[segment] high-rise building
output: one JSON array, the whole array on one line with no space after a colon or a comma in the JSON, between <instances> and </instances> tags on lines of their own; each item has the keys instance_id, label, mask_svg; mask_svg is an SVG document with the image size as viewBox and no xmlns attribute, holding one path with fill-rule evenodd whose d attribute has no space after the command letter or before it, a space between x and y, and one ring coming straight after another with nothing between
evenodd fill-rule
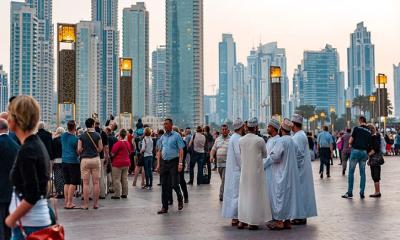
<instances>
[{"instance_id":1,"label":"high-rise building","mask_svg":"<svg viewBox=\"0 0 400 240\"><path fill-rule=\"evenodd\" d=\"M232 85L232 93L231 97L232 105L232 114L231 121L233 121L237 118L246 119L248 118L248 102L247 95L246 74L246 70L245 66L241 63L237 63L233 68Z\"/></svg>"},{"instance_id":2,"label":"high-rise building","mask_svg":"<svg viewBox=\"0 0 400 240\"><path fill-rule=\"evenodd\" d=\"M37 69L38 61L38 21L35 9L30 7L23 2L11 2L10 27L10 92L11 96L24 95L29 95L39 100L39 94L38 73Z\"/></svg>"},{"instance_id":3,"label":"high-rise building","mask_svg":"<svg viewBox=\"0 0 400 240\"><path fill-rule=\"evenodd\" d=\"M356 29L350 36L350 46L347 50L348 66L348 80L349 86L348 97L351 99L360 95L367 96L371 95L375 90L374 80L375 78L375 69L374 46L371 42L371 32L368 31L363 22L359 22Z\"/></svg>"},{"instance_id":4,"label":"high-rise building","mask_svg":"<svg viewBox=\"0 0 400 240\"><path fill-rule=\"evenodd\" d=\"M99 21L101 26L102 36L101 40L102 44L101 60L102 72L101 80L99 84L99 119L103 124L109 114L119 115L119 81L118 83L119 75L119 43L118 20L118 0L92 0L91 4L92 6L92 21Z\"/></svg>"},{"instance_id":5,"label":"high-rise building","mask_svg":"<svg viewBox=\"0 0 400 240\"><path fill-rule=\"evenodd\" d=\"M394 108L395 116L396 118L400 118L400 63L397 65L393 65L394 76L393 81L394 79Z\"/></svg>"},{"instance_id":6,"label":"high-rise building","mask_svg":"<svg viewBox=\"0 0 400 240\"><path fill-rule=\"evenodd\" d=\"M269 71L271 66L279 66L281 69L281 79L280 77L281 84L282 106L282 114L284 117L288 117L289 111L288 105L289 97L289 86L287 74L287 67L285 49L283 48L278 48L277 42L272 42L264 45L260 44L258 48L251 51L247 59L248 61L247 73L249 88L248 96L249 98L249 117L256 117L260 119L260 121L268 121L269 116L271 116L270 82L270 73Z\"/></svg>"},{"instance_id":7,"label":"high-rise building","mask_svg":"<svg viewBox=\"0 0 400 240\"><path fill-rule=\"evenodd\" d=\"M93 114L99 112L99 84L101 81L102 72L101 63L101 51L102 47L101 36L102 31L101 30L100 22L82 21L77 24L77 35L76 58L76 121L83 127L85 120Z\"/></svg>"},{"instance_id":8,"label":"high-rise building","mask_svg":"<svg viewBox=\"0 0 400 240\"><path fill-rule=\"evenodd\" d=\"M220 120L223 121L229 120L233 121L235 116L234 117L233 99L234 101L233 90L233 69L236 64L236 44L233 39L232 34L222 34L222 42L219 43L219 90L217 103L218 107L218 112L220 116Z\"/></svg>"},{"instance_id":9,"label":"high-rise building","mask_svg":"<svg viewBox=\"0 0 400 240\"><path fill-rule=\"evenodd\" d=\"M203 0L166 0L166 61L167 83L167 91L168 115L172 117L179 126L183 127L201 125L203 122L203 94L204 90L203 69Z\"/></svg>"},{"instance_id":10,"label":"high-rise building","mask_svg":"<svg viewBox=\"0 0 400 240\"><path fill-rule=\"evenodd\" d=\"M206 124L210 124L213 123L217 124L220 121L219 118L217 111L217 98L219 98L215 95L204 95L204 120Z\"/></svg>"},{"instance_id":11,"label":"high-rise building","mask_svg":"<svg viewBox=\"0 0 400 240\"><path fill-rule=\"evenodd\" d=\"M166 93L166 50L165 46L159 46L156 50L152 52L152 99L153 97L152 104L152 114L157 117L163 118L167 118Z\"/></svg>"},{"instance_id":12,"label":"high-rise building","mask_svg":"<svg viewBox=\"0 0 400 240\"><path fill-rule=\"evenodd\" d=\"M295 73L296 83L298 89L299 105L312 105L319 109L324 110L328 114L331 108L335 109L339 115L344 113L344 93L343 89L340 89L344 84L343 72L340 72L339 66L339 56L337 50L330 45L328 43L325 48L319 51L305 51L301 66L297 70ZM343 107L338 105L343 104Z\"/></svg>"},{"instance_id":13,"label":"high-rise building","mask_svg":"<svg viewBox=\"0 0 400 240\"><path fill-rule=\"evenodd\" d=\"M2 112L6 111L8 104L9 95L8 92L8 81L7 74L3 69L3 65L0 65L0 112Z\"/></svg>"},{"instance_id":14,"label":"high-rise building","mask_svg":"<svg viewBox=\"0 0 400 240\"><path fill-rule=\"evenodd\" d=\"M133 58L133 83L132 90L133 88L132 110L133 116L141 117L149 115L149 15L144 2L137 2L137 4L133 5L129 8L123 8L123 57Z\"/></svg>"}]
</instances>

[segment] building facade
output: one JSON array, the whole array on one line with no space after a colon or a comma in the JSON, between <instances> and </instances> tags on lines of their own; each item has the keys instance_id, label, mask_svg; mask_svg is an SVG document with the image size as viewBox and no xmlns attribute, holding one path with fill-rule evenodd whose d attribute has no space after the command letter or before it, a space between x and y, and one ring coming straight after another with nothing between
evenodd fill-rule
<instances>
[{"instance_id":1,"label":"building facade","mask_svg":"<svg viewBox=\"0 0 400 240\"><path fill-rule=\"evenodd\" d=\"M238 63L233 67L232 86L232 93L231 97L232 105L232 112L231 121L233 121L238 117L242 119L248 119L248 100L246 96L248 95L247 87L246 82L246 68L242 63Z\"/></svg>"},{"instance_id":2,"label":"building facade","mask_svg":"<svg viewBox=\"0 0 400 240\"><path fill-rule=\"evenodd\" d=\"M214 95L205 95L204 98L204 121L206 125L213 123L217 124L222 121L219 119L219 115L217 112L217 102L218 96Z\"/></svg>"},{"instance_id":3,"label":"building facade","mask_svg":"<svg viewBox=\"0 0 400 240\"><path fill-rule=\"evenodd\" d=\"M231 120L232 122L234 119L234 111L233 104L234 98L233 73L233 69L236 64L236 44L233 39L232 34L222 34L222 40L219 44L219 90L217 103L218 107L218 113L220 116L221 121Z\"/></svg>"},{"instance_id":4,"label":"building facade","mask_svg":"<svg viewBox=\"0 0 400 240\"><path fill-rule=\"evenodd\" d=\"M203 68L203 0L166 0L166 62L167 84L167 90L168 116L172 117L180 127L201 125L203 122L203 95L204 91Z\"/></svg>"},{"instance_id":5,"label":"building facade","mask_svg":"<svg viewBox=\"0 0 400 240\"><path fill-rule=\"evenodd\" d=\"M132 90L133 88L132 110L133 116L138 117L148 116L149 112L149 15L144 2L137 2L137 4L133 5L129 8L123 8L123 57L133 58L133 83Z\"/></svg>"},{"instance_id":6,"label":"building facade","mask_svg":"<svg viewBox=\"0 0 400 240\"><path fill-rule=\"evenodd\" d=\"M101 37L100 41L102 42L101 61L102 76L99 85L99 118L102 124L105 122L109 114L118 115L119 113L119 86L118 82L119 76L119 43L118 20L118 0L92 0L91 4L92 12L92 21L96 21L100 22L101 30Z\"/></svg>"},{"instance_id":7,"label":"building facade","mask_svg":"<svg viewBox=\"0 0 400 240\"><path fill-rule=\"evenodd\" d=\"M8 88L8 78L7 74L3 69L3 65L0 65L0 112L4 112L7 111L8 101L9 97Z\"/></svg>"},{"instance_id":8,"label":"building facade","mask_svg":"<svg viewBox=\"0 0 400 240\"><path fill-rule=\"evenodd\" d=\"M400 118L400 63L397 65L393 65L393 69L394 75L393 79L394 83L394 110L395 116L396 118Z\"/></svg>"},{"instance_id":9,"label":"building facade","mask_svg":"<svg viewBox=\"0 0 400 240\"><path fill-rule=\"evenodd\" d=\"M156 50L152 52L152 110L152 114L156 117L163 118L167 117L166 86L166 50L165 46L159 46Z\"/></svg>"},{"instance_id":10,"label":"building facade","mask_svg":"<svg viewBox=\"0 0 400 240\"><path fill-rule=\"evenodd\" d=\"M375 77L375 61L374 46L371 41L371 32L368 31L363 22L359 22L356 29L350 36L350 46L347 50L348 66L348 84L349 89L348 93L349 100L361 95L366 96L371 95L375 90L375 86L374 81Z\"/></svg>"},{"instance_id":11,"label":"building facade","mask_svg":"<svg viewBox=\"0 0 400 240\"><path fill-rule=\"evenodd\" d=\"M76 120L82 127L87 118L91 117L93 113L99 113L99 92L100 94L99 84L101 81L102 72L101 65L101 51L102 47L101 40L101 29L100 22L82 21L77 24L77 35L76 58Z\"/></svg>"},{"instance_id":12,"label":"building facade","mask_svg":"<svg viewBox=\"0 0 400 240\"><path fill-rule=\"evenodd\" d=\"M305 51L303 57L302 64L295 73L299 75L294 77L297 79L295 85L298 85L298 96L300 105L312 105L319 109L323 110L328 114L333 107L339 115L344 113L344 91L340 88L344 86L344 73L339 70L339 56L336 49L331 46L328 43L325 48L319 51ZM338 106L342 104L343 106Z\"/></svg>"}]
</instances>

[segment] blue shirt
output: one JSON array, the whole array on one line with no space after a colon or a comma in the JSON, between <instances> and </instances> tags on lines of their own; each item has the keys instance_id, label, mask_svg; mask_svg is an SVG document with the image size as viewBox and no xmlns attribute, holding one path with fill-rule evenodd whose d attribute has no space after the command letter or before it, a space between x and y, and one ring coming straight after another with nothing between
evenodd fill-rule
<instances>
[{"instance_id":1,"label":"blue shirt","mask_svg":"<svg viewBox=\"0 0 400 240\"><path fill-rule=\"evenodd\" d=\"M317 138L317 143L319 144L320 148L330 148L330 144L333 144L333 140L332 136L329 132L325 131L324 131L320 133Z\"/></svg>"},{"instance_id":2,"label":"blue shirt","mask_svg":"<svg viewBox=\"0 0 400 240\"><path fill-rule=\"evenodd\" d=\"M179 150L184 149L185 145L180 135L174 131L173 131L169 133L166 133L161 137L157 143L158 150L159 149L161 149L162 155L162 159L168 161L179 157Z\"/></svg>"},{"instance_id":3,"label":"blue shirt","mask_svg":"<svg viewBox=\"0 0 400 240\"><path fill-rule=\"evenodd\" d=\"M61 135L62 155L62 161L63 163L76 164L80 164L79 159L77 153L77 149L78 137L68 132L65 133Z\"/></svg>"}]
</instances>

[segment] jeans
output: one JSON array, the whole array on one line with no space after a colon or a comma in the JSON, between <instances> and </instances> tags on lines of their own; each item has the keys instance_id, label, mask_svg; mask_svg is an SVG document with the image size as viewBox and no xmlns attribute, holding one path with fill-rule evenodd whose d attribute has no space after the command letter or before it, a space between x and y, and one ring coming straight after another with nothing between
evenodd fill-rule
<instances>
[{"instance_id":1,"label":"jeans","mask_svg":"<svg viewBox=\"0 0 400 240\"><path fill-rule=\"evenodd\" d=\"M198 185L203 183L204 178L203 174L204 162L205 154L203 153L193 152L195 153L191 154L190 165L190 182L193 183L194 177L194 168L197 162L197 183Z\"/></svg>"},{"instance_id":2,"label":"jeans","mask_svg":"<svg viewBox=\"0 0 400 240\"><path fill-rule=\"evenodd\" d=\"M0 203L0 221L1 219L2 223L0 223L0 239L9 240L11 236L11 229L5 224L5 220L6 218L9 214L9 203Z\"/></svg>"},{"instance_id":3,"label":"jeans","mask_svg":"<svg viewBox=\"0 0 400 240\"><path fill-rule=\"evenodd\" d=\"M330 155L331 153L330 148L320 148L319 152L320 156L320 169L319 173L322 174L324 169L324 165L326 165L326 171L327 175L330 175Z\"/></svg>"},{"instance_id":4,"label":"jeans","mask_svg":"<svg viewBox=\"0 0 400 240\"><path fill-rule=\"evenodd\" d=\"M221 180L221 184L220 189L219 197L222 201L223 197L224 190L225 178L225 169L227 168L223 167L218 167L218 172L220 176Z\"/></svg>"},{"instance_id":5,"label":"jeans","mask_svg":"<svg viewBox=\"0 0 400 240\"><path fill-rule=\"evenodd\" d=\"M366 162L368 158L368 155L366 150L351 149L350 160L349 164L348 185L348 193L352 195L353 189L354 179L354 175L355 169L357 164L359 164L360 178L360 194L364 194L366 180L365 169Z\"/></svg>"},{"instance_id":6,"label":"jeans","mask_svg":"<svg viewBox=\"0 0 400 240\"><path fill-rule=\"evenodd\" d=\"M20 227L17 227L12 229L12 240L25 240L25 238L19 228ZM23 227L24 230L27 235L45 228L49 226L45 226L43 227Z\"/></svg>"},{"instance_id":7,"label":"jeans","mask_svg":"<svg viewBox=\"0 0 400 240\"><path fill-rule=\"evenodd\" d=\"M175 159L167 160L161 160L160 167L160 175L162 187L162 196L161 194L162 201L162 205L165 210L168 210L168 202L172 197L172 188L177 193L178 201L179 202L183 202L183 199L181 191L179 187L179 180L178 164L179 160L180 159L176 158Z\"/></svg>"},{"instance_id":8,"label":"jeans","mask_svg":"<svg viewBox=\"0 0 400 240\"><path fill-rule=\"evenodd\" d=\"M112 167L113 188L115 197L122 197L120 196L123 195L127 196L128 194L128 171L129 167ZM121 195L121 187L122 189L122 193Z\"/></svg>"},{"instance_id":9,"label":"jeans","mask_svg":"<svg viewBox=\"0 0 400 240\"><path fill-rule=\"evenodd\" d=\"M153 161L153 157L151 156L146 156L148 157L144 157L144 166L146 182L146 186L148 186L152 187L153 177L152 169Z\"/></svg>"}]
</instances>

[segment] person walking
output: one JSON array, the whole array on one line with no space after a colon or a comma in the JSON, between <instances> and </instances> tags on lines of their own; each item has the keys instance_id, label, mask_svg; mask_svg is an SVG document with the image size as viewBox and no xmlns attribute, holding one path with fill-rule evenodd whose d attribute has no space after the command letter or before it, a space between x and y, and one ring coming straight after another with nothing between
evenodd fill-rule
<instances>
[{"instance_id":1,"label":"person walking","mask_svg":"<svg viewBox=\"0 0 400 240\"><path fill-rule=\"evenodd\" d=\"M100 128L100 122L96 119L95 126L95 131L100 134L102 143L103 145L103 150L99 153L101 163L100 174L99 184L100 188L100 192L99 199L105 199L108 192L108 185L107 170L109 163L111 166L109 154L108 137L106 132Z\"/></svg>"},{"instance_id":2,"label":"person walking","mask_svg":"<svg viewBox=\"0 0 400 240\"><path fill-rule=\"evenodd\" d=\"M52 148L54 160L53 161L53 175L54 183L56 191L56 198L61 199L65 198L64 197L64 180L63 176L62 159L62 152L61 135L65 132L64 128L60 127L58 127L55 132L54 137L52 141Z\"/></svg>"},{"instance_id":3,"label":"person walking","mask_svg":"<svg viewBox=\"0 0 400 240\"><path fill-rule=\"evenodd\" d=\"M346 172L348 159L350 158L350 156L351 150L349 142L351 137L351 129L348 128L344 134L343 133L342 140L342 175L344 176Z\"/></svg>"},{"instance_id":4,"label":"person walking","mask_svg":"<svg viewBox=\"0 0 400 240\"><path fill-rule=\"evenodd\" d=\"M21 146L10 174L11 183L15 187L10 204L10 215L6 218L5 222L8 227L12 228L12 240L24 240L25 238L21 230L22 227L27 235L45 228L52 224L48 203L46 197L48 189L48 182L50 178L50 159L48 151L38 135L33 134L36 128L40 117L40 108L39 104L33 97L21 95L13 99L9 105L9 115L8 120L9 128L15 133L21 144Z\"/></svg>"},{"instance_id":5,"label":"person walking","mask_svg":"<svg viewBox=\"0 0 400 240\"><path fill-rule=\"evenodd\" d=\"M319 172L321 180L323 178L324 166L325 164L326 168L326 173L328 178L330 178L330 159L333 158L333 139L332 135L328 132L328 126L323 126L323 130L322 132L318 134L317 141L317 146L320 158L320 170Z\"/></svg>"},{"instance_id":6,"label":"person walking","mask_svg":"<svg viewBox=\"0 0 400 240\"><path fill-rule=\"evenodd\" d=\"M239 221L238 228L242 229L248 225L249 230L257 230L261 224L265 223L271 216L271 212L269 207L269 203L266 190L266 185L265 174L263 164L263 158L267 158L267 152L264 139L256 135L258 131L258 121L256 117L249 120L247 125L248 133L239 140L241 164L241 171L239 188L238 209L238 217Z\"/></svg>"},{"instance_id":7,"label":"person walking","mask_svg":"<svg viewBox=\"0 0 400 240\"><path fill-rule=\"evenodd\" d=\"M244 135L244 124L242 120L238 117L233 124L234 134L231 136L228 147L226 164L225 177L226 186L224 188L223 196L222 215L224 218L228 218L232 219L231 224L233 226L237 226L239 222L238 217L238 207L239 191L241 168L241 161L239 143L240 138Z\"/></svg>"},{"instance_id":8,"label":"person walking","mask_svg":"<svg viewBox=\"0 0 400 240\"><path fill-rule=\"evenodd\" d=\"M366 119L364 116L359 116L359 126L355 127L352 132L349 142L350 147L351 145L351 150L349 166L348 183L348 191L341 197L343 198L352 199L353 195L354 174L356 166L359 165L360 175L360 198L363 199L366 197L364 196L366 178L365 173L365 167L368 156L367 150L371 147L372 139L371 131L367 128Z\"/></svg>"},{"instance_id":9,"label":"person walking","mask_svg":"<svg viewBox=\"0 0 400 240\"><path fill-rule=\"evenodd\" d=\"M162 208L156 213L160 214L164 214L168 213L168 203L172 190L170 189L174 189L178 196L178 210L183 210L183 198L179 188L179 172L183 171L184 144L182 138L177 132L173 131L173 123L172 119L167 118L164 122L164 126L165 132L163 136L158 141L160 155L159 153L158 156L157 170L160 174L162 188Z\"/></svg>"},{"instance_id":10,"label":"person walking","mask_svg":"<svg viewBox=\"0 0 400 240\"><path fill-rule=\"evenodd\" d=\"M211 151L214 144L214 140L213 136L210 131L211 131L209 126L205 126L204 129L204 135L206 138L205 160L205 162L206 166L207 164L207 178L205 179L205 183L208 184L210 183L212 175L211 172L212 172L211 163Z\"/></svg>"},{"instance_id":11,"label":"person walking","mask_svg":"<svg viewBox=\"0 0 400 240\"><path fill-rule=\"evenodd\" d=\"M142 146L140 152L143 155L144 159L144 166L145 176L146 182L145 189L151 190L152 189L153 179L152 164L153 166L153 140L151 136L152 130L148 127L146 127L144 131L144 137L142 141Z\"/></svg>"},{"instance_id":12,"label":"person walking","mask_svg":"<svg viewBox=\"0 0 400 240\"><path fill-rule=\"evenodd\" d=\"M213 163L217 162L217 168L221 181L219 199L221 201L223 201L223 197L225 178L226 161L227 157L227 153L229 142L230 139L228 126L224 123L221 127L221 135L216 139L213 147L212 148L210 155L210 159Z\"/></svg>"},{"instance_id":13,"label":"person walking","mask_svg":"<svg viewBox=\"0 0 400 240\"><path fill-rule=\"evenodd\" d=\"M196 127L196 132L192 137L188 146L189 152L191 153L190 160L190 179L188 183L189 185L193 185L194 175L194 170L196 163L197 165L197 185L203 184L204 180L204 176L203 173L204 169L205 151L206 138L205 137L202 133L203 131L201 126Z\"/></svg>"},{"instance_id":14,"label":"person walking","mask_svg":"<svg viewBox=\"0 0 400 240\"><path fill-rule=\"evenodd\" d=\"M81 182L80 163L79 158L77 152L78 138L76 135L76 124L74 120L70 120L67 124L67 132L63 133L61 136L62 153L61 156L62 160L63 176L65 184L64 187L65 204L64 207L66 209L72 209L77 208L73 202L73 197L78 186Z\"/></svg>"},{"instance_id":15,"label":"person walking","mask_svg":"<svg viewBox=\"0 0 400 240\"><path fill-rule=\"evenodd\" d=\"M304 161L298 164L300 182L301 192L302 198L299 204L303 204L305 213L305 219L295 219L291 221L291 225L302 225L307 224L307 218L313 217L317 216L317 209L315 196L313 176L311 161L311 156L309 152L308 140L306 135L304 131L302 130L303 126L303 117L298 114L293 114L292 119L293 125L292 130L294 134L292 138L297 146L298 150L304 157Z\"/></svg>"},{"instance_id":16,"label":"person walking","mask_svg":"<svg viewBox=\"0 0 400 240\"><path fill-rule=\"evenodd\" d=\"M0 167L1 165L0 172L0 221L1 219L0 228L0 239L9 240L11 236L11 230L5 223L6 217L8 216L12 193L12 185L9 176L16 157L18 153L20 147L8 134L9 130L7 120L0 118Z\"/></svg>"},{"instance_id":17,"label":"person walking","mask_svg":"<svg viewBox=\"0 0 400 240\"><path fill-rule=\"evenodd\" d=\"M370 167L371 172L371 176L374 182L374 186L375 190L374 194L369 195L372 198L380 198L381 196L380 186L381 174L381 166L384 162L383 158L383 154L381 150L381 136L378 131L377 133L376 127L372 124L368 124L367 126L371 132L372 137L372 144L368 150L368 159L367 163Z\"/></svg>"},{"instance_id":18,"label":"person walking","mask_svg":"<svg viewBox=\"0 0 400 240\"><path fill-rule=\"evenodd\" d=\"M98 202L100 189L99 188L99 183L101 164L99 154L103 149L101 137L94 129L95 120L89 117L85 122L87 130L79 137L78 143L77 150L81 158L81 175L83 182L83 191L84 203L81 209L88 210L89 198L89 181L91 177L93 184L93 208L98 210Z\"/></svg>"},{"instance_id":19,"label":"person walking","mask_svg":"<svg viewBox=\"0 0 400 240\"><path fill-rule=\"evenodd\" d=\"M343 143L342 139L343 135L343 132L341 132L338 134L338 138L336 143L339 154L340 163L337 165L342 165L342 157Z\"/></svg>"},{"instance_id":20,"label":"person walking","mask_svg":"<svg viewBox=\"0 0 400 240\"><path fill-rule=\"evenodd\" d=\"M127 140L126 141L127 132L124 128L119 133L118 140L113 146L111 153L113 157L112 166L112 174L114 195L110 198L114 199L127 198L128 194L128 173L130 162L129 156L133 150Z\"/></svg>"}]
</instances>

